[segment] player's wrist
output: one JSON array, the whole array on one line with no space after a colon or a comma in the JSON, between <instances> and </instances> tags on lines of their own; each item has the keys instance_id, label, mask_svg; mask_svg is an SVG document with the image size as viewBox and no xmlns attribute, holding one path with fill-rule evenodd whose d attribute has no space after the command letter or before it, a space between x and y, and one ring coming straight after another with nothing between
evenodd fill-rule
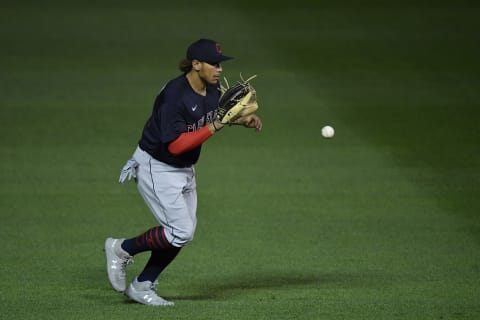
<instances>
[{"instance_id":1,"label":"player's wrist","mask_svg":"<svg viewBox=\"0 0 480 320\"><path fill-rule=\"evenodd\" d=\"M224 123L223 125L220 120L216 119L211 123L211 127L213 128L213 132L211 133L214 133L219 131L224 127Z\"/></svg>"}]
</instances>

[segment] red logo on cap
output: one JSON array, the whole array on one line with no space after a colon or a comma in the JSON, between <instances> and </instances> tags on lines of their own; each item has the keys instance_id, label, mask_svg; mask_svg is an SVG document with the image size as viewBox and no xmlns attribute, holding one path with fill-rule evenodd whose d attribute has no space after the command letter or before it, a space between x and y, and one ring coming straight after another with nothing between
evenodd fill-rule
<instances>
[{"instance_id":1,"label":"red logo on cap","mask_svg":"<svg viewBox=\"0 0 480 320\"><path fill-rule=\"evenodd\" d=\"M220 47L219 43L216 43L216 49L217 53L222 54L222 51Z\"/></svg>"}]
</instances>

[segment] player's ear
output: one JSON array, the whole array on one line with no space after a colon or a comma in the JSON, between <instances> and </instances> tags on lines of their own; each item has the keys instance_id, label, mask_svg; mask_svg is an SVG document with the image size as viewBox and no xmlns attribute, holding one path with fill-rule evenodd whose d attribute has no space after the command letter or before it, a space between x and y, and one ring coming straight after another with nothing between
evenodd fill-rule
<instances>
[{"instance_id":1,"label":"player's ear","mask_svg":"<svg viewBox=\"0 0 480 320\"><path fill-rule=\"evenodd\" d=\"M197 70L197 72L201 70L201 62L197 60L193 60L192 63L192 67L196 72Z\"/></svg>"}]
</instances>

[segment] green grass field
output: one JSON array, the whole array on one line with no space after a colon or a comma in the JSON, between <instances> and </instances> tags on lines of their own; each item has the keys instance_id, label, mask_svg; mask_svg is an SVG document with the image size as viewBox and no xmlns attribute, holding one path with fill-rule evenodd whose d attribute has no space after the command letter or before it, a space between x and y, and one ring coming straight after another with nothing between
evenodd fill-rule
<instances>
[{"instance_id":1,"label":"green grass field","mask_svg":"<svg viewBox=\"0 0 480 320\"><path fill-rule=\"evenodd\" d=\"M201 5L179 0L167 5L159 1L120 2L111 1L49 2L14 1L0 4L0 139L0 251L0 319L480 319L480 81L479 4L473 1L406 1L386 4L379 1L349 2L298 1L287 6L271 1L228 3L215 0ZM110 288L105 272L103 246L104 238L133 236L156 224L132 183L122 187L117 182L121 166L132 155L155 96L165 82L178 74L177 66L188 44L203 36L219 40L225 54L236 57L222 66L228 79L254 74L265 129L259 134L238 127L227 128L206 143L197 170L199 222L195 239L160 277L159 293L177 304L172 308L154 308L131 303ZM139 255L128 272L130 280L140 271L148 256ZM327 123L336 128L335 138L322 139L319 129Z\"/></svg>"}]
</instances>

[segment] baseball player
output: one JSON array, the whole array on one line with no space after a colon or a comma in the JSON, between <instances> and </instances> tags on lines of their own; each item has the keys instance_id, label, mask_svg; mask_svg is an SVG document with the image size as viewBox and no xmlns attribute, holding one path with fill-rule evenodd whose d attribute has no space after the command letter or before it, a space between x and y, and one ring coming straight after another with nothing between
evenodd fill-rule
<instances>
[{"instance_id":1,"label":"baseball player","mask_svg":"<svg viewBox=\"0 0 480 320\"><path fill-rule=\"evenodd\" d=\"M197 196L194 164L199 160L202 144L225 126L218 118L217 111L220 96L219 81L222 70L221 63L232 58L224 55L218 43L208 39L200 39L189 46L186 53L186 58L181 61L179 66L182 74L165 85L155 100L152 113L146 122L140 140L132 158L123 167L119 180L122 183L134 177L140 194L155 217L159 224L135 237L129 238L108 238L105 242L105 249L108 278L113 288L119 292L123 292L132 300L146 305L167 306L175 304L162 298L156 294L157 277L175 258L183 246L192 241L196 227ZM127 287L126 282L126 269L136 254L149 251L151 254L143 270ZM236 119L234 123L259 131L263 128L261 120L255 113Z\"/></svg>"}]
</instances>

